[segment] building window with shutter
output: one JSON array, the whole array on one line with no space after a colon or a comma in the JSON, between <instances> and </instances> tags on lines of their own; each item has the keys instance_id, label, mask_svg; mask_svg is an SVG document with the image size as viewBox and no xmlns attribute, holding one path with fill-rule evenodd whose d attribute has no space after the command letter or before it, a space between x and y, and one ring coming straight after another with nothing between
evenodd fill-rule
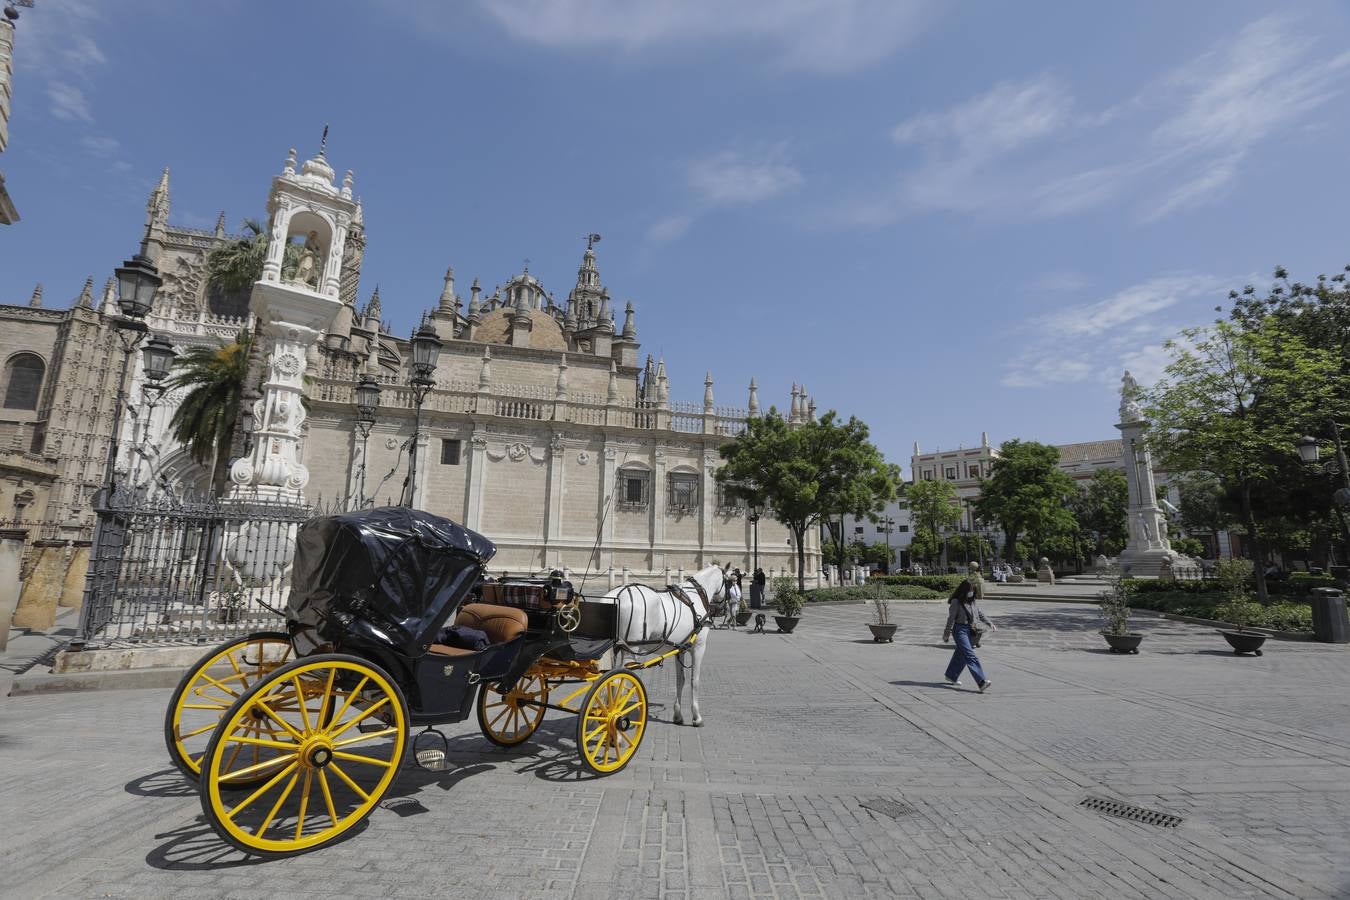
<instances>
[{"instance_id":1,"label":"building window with shutter","mask_svg":"<svg viewBox=\"0 0 1350 900\"><path fill-rule=\"evenodd\" d=\"M620 509L641 510L648 506L650 495L649 487L650 479L650 473L640 470L631 469L619 471L618 476L618 500L617 504Z\"/></svg>"},{"instance_id":2,"label":"building window with shutter","mask_svg":"<svg viewBox=\"0 0 1350 900\"><path fill-rule=\"evenodd\" d=\"M956 468L952 467L947 467L945 471L946 471L946 480L956 480L957 476L957 472Z\"/></svg>"},{"instance_id":3,"label":"building window with shutter","mask_svg":"<svg viewBox=\"0 0 1350 900\"><path fill-rule=\"evenodd\" d=\"M694 511L699 505L699 490L700 476L695 473L672 472L667 476L668 486L667 507L669 511L678 513Z\"/></svg>"},{"instance_id":4,"label":"building window with shutter","mask_svg":"<svg viewBox=\"0 0 1350 900\"><path fill-rule=\"evenodd\" d=\"M441 444L441 454L440 461L442 465L460 465L462 441L457 439L442 439Z\"/></svg>"}]
</instances>

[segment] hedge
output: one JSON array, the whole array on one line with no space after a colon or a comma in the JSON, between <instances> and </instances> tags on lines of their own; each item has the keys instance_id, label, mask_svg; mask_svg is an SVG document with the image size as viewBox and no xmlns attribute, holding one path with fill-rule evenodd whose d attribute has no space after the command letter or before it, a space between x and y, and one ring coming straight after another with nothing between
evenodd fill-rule
<instances>
[{"instance_id":1,"label":"hedge","mask_svg":"<svg viewBox=\"0 0 1350 900\"><path fill-rule=\"evenodd\" d=\"M919 587L949 595L956 589L966 577L961 575L936 575L920 576L898 575L873 576L869 581L880 581L885 584L899 586L910 586Z\"/></svg>"},{"instance_id":2,"label":"hedge","mask_svg":"<svg viewBox=\"0 0 1350 900\"><path fill-rule=\"evenodd\" d=\"M1184 589L1170 592L1146 591L1131 597L1131 607L1138 609L1144 609L1218 621L1231 621L1226 595L1214 591L1211 582L1209 592L1198 592ZM1312 619L1311 606L1305 603L1279 601L1264 606L1254 602L1249 603L1247 625L1285 631L1312 632Z\"/></svg>"},{"instance_id":3,"label":"hedge","mask_svg":"<svg viewBox=\"0 0 1350 900\"><path fill-rule=\"evenodd\" d=\"M864 585L813 589L806 593L807 602L846 601L854 601L869 602L877 598L880 592L882 599L893 600L928 600L945 599L946 593L935 591L912 585L870 584Z\"/></svg>"},{"instance_id":4,"label":"hedge","mask_svg":"<svg viewBox=\"0 0 1350 900\"><path fill-rule=\"evenodd\" d=\"M1174 594L1206 594L1216 592L1216 583L1212 580L1185 580L1135 579L1126 579L1133 594L1137 595L1161 593ZM1337 587L1337 581L1330 575L1312 575L1305 573L1292 573L1285 579L1267 581L1268 593L1273 596L1308 598L1313 587Z\"/></svg>"}]
</instances>

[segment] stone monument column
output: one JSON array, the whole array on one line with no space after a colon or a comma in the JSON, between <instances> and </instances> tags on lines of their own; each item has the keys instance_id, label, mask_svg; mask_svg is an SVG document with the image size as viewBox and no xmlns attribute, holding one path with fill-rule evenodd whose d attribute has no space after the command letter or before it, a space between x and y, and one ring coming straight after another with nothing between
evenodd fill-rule
<instances>
[{"instance_id":1,"label":"stone monument column","mask_svg":"<svg viewBox=\"0 0 1350 900\"><path fill-rule=\"evenodd\" d=\"M1123 459L1129 492L1129 504L1127 514L1128 544L1118 559L1122 571L1133 577L1157 577L1161 574L1189 568L1191 561L1173 551L1168 538L1166 516L1158 504L1150 453L1145 443L1144 434L1148 426L1139 401L1142 391L1130 372L1126 371L1122 379L1120 421L1115 427L1121 431Z\"/></svg>"}]
</instances>

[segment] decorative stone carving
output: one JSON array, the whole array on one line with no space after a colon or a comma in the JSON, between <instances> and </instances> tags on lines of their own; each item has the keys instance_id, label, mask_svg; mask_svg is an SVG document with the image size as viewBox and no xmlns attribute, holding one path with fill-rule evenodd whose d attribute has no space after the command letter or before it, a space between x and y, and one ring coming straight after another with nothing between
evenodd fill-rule
<instances>
[{"instance_id":1,"label":"decorative stone carving","mask_svg":"<svg viewBox=\"0 0 1350 900\"><path fill-rule=\"evenodd\" d=\"M254 474L252 462L248 457L241 457L234 462L230 470L230 478L233 483L240 486L245 486L252 482Z\"/></svg>"},{"instance_id":2,"label":"decorative stone carving","mask_svg":"<svg viewBox=\"0 0 1350 900\"><path fill-rule=\"evenodd\" d=\"M274 371L278 374L288 376L292 376L301 371L302 365L301 360L295 355L291 353L284 353L277 357L273 364Z\"/></svg>"},{"instance_id":3,"label":"decorative stone carving","mask_svg":"<svg viewBox=\"0 0 1350 900\"><path fill-rule=\"evenodd\" d=\"M1122 377L1121 388L1121 401L1119 411L1121 423L1131 423L1140 421L1144 418L1140 401L1142 390L1137 381L1127 369Z\"/></svg>"},{"instance_id":4,"label":"decorative stone carving","mask_svg":"<svg viewBox=\"0 0 1350 900\"><path fill-rule=\"evenodd\" d=\"M550 440L550 449L555 456L563 454L565 447L563 435L555 433Z\"/></svg>"},{"instance_id":5,"label":"decorative stone carving","mask_svg":"<svg viewBox=\"0 0 1350 900\"><path fill-rule=\"evenodd\" d=\"M506 449L507 456L513 461L518 462L524 460L529 454L529 448L521 442L517 442L508 446Z\"/></svg>"},{"instance_id":6,"label":"decorative stone carving","mask_svg":"<svg viewBox=\"0 0 1350 900\"><path fill-rule=\"evenodd\" d=\"M398 440L394 437L387 437L384 442L384 446L389 450L395 450L399 445Z\"/></svg>"},{"instance_id":7,"label":"decorative stone carving","mask_svg":"<svg viewBox=\"0 0 1350 900\"><path fill-rule=\"evenodd\" d=\"M577 457L577 461L579 465L585 466L589 464L591 459L590 455L587 451L583 450L578 452Z\"/></svg>"}]
</instances>

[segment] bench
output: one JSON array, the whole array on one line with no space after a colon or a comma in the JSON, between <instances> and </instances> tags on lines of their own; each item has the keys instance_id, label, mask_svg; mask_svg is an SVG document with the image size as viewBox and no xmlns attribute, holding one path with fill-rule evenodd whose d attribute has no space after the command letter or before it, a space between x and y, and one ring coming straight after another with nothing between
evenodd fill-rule
<instances>
[{"instance_id":1,"label":"bench","mask_svg":"<svg viewBox=\"0 0 1350 900\"><path fill-rule=\"evenodd\" d=\"M528 624L526 613L518 607L479 603L471 603L462 607L456 616L455 625L477 629L487 634L490 645L502 644L514 639L526 631ZM428 652L444 656L461 656L481 652L437 643L432 643Z\"/></svg>"}]
</instances>

